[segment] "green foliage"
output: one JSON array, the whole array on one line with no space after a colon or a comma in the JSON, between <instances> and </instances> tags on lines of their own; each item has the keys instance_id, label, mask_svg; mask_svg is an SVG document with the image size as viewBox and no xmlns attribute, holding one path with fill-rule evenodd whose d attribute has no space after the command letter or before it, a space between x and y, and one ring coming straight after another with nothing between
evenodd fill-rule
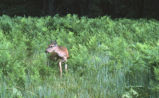
<instances>
[{"instance_id":1,"label":"green foliage","mask_svg":"<svg viewBox=\"0 0 159 98\"><path fill-rule=\"evenodd\" d=\"M8 97L8 96L21 98L24 97L46 97L50 98L55 97L98 97L103 98L107 96L109 98L117 98L121 97L125 98L142 97L153 97L158 95L154 93L159 91L159 84L158 86L159 78L159 33L158 35L159 27L158 21L141 19L139 20L135 20L123 19L113 20L106 16L99 18L78 17L77 15L72 15L68 14L67 16L61 17L57 15L53 17L43 17L39 18L35 17L17 17L11 18L5 15L0 18L0 90L1 97ZM53 61L48 60L48 55L44 53L51 40L56 40L59 45L68 47L70 57L68 60L68 73L64 73L63 79L59 77L58 63ZM49 62L50 66L46 65Z\"/></svg>"}]
</instances>

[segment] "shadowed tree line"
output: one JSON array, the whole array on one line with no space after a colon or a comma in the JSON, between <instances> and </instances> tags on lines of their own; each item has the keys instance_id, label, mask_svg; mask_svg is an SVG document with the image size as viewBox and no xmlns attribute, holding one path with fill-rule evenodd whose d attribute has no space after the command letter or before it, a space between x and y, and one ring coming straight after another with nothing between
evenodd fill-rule
<instances>
[{"instance_id":1,"label":"shadowed tree line","mask_svg":"<svg viewBox=\"0 0 159 98\"><path fill-rule=\"evenodd\" d=\"M36 16L55 15L55 14L64 15L69 13L73 14L77 14L80 16L96 17L98 16L109 15L113 17L124 17L139 18L143 17L150 18L154 18L159 19L159 5L158 7L159 1L157 0L1 0L0 7L0 15L5 14L12 16L16 16L14 15L21 16Z\"/></svg>"}]
</instances>

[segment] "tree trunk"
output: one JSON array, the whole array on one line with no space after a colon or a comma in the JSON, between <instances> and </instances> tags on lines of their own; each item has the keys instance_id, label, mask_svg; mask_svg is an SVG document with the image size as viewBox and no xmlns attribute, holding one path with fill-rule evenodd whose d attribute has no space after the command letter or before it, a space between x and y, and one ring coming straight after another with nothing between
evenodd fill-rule
<instances>
[{"instance_id":1,"label":"tree trunk","mask_svg":"<svg viewBox=\"0 0 159 98\"><path fill-rule=\"evenodd\" d=\"M55 13L55 0L43 0L43 9L42 14L43 14L46 15L44 14L54 15Z\"/></svg>"},{"instance_id":2,"label":"tree trunk","mask_svg":"<svg viewBox=\"0 0 159 98\"><path fill-rule=\"evenodd\" d=\"M55 0L48 0L49 2L48 3L48 7L49 7L48 11L50 15L54 15L55 13Z\"/></svg>"}]
</instances>

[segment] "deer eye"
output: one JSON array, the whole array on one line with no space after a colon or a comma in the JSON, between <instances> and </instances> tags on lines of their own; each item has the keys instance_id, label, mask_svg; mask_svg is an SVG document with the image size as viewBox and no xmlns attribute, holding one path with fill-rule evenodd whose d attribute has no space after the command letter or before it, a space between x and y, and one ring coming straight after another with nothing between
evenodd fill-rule
<instances>
[{"instance_id":1,"label":"deer eye","mask_svg":"<svg viewBox=\"0 0 159 98\"><path fill-rule=\"evenodd\" d=\"M52 48L52 46L48 46L51 48Z\"/></svg>"}]
</instances>

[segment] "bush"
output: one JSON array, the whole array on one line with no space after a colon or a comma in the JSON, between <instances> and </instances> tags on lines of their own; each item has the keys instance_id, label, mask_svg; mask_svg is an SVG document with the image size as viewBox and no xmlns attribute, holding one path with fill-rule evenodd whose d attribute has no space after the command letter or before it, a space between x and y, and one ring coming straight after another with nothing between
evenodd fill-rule
<instances>
[{"instance_id":1,"label":"bush","mask_svg":"<svg viewBox=\"0 0 159 98\"><path fill-rule=\"evenodd\" d=\"M81 97L79 96L88 97L102 97L115 98L128 96L129 97L155 97L159 91L158 87L159 77L159 46L158 21L141 19L140 20L120 19L113 20L107 16L96 18L79 17L76 15L72 15L68 14L67 16L61 17L57 15L53 17L43 17L39 18L35 17L15 17L11 18L4 15L0 17L0 72L1 84L0 88L2 89L0 92L1 96L6 97L10 95L14 97L47 97ZM60 78L58 69L57 62L49 61L51 66L47 66L48 59L46 54L44 52L51 40L57 40L57 43L62 46L66 46L69 50L70 56L68 63L69 72L64 74L64 78Z\"/></svg>"}]
</instances>

